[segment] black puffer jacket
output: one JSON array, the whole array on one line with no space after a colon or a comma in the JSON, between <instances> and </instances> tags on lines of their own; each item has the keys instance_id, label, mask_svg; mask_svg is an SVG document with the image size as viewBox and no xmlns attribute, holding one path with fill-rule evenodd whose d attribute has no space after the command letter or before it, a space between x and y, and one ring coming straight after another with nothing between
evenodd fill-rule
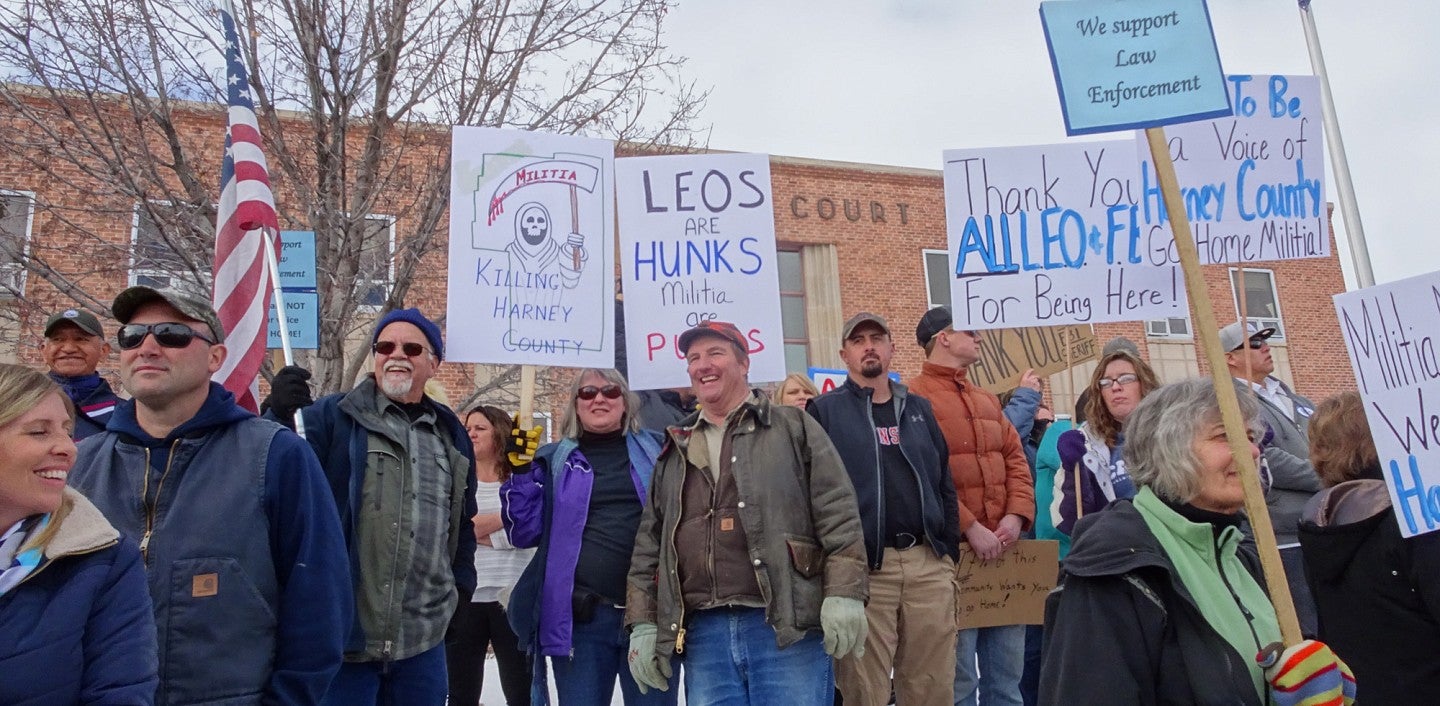
<instances>
[{"instance_id":1,"label":"black puffer jacket","mask_svg":"<svg viewBox=\"0 0 1440 706\"><path fill-rule=\"evenodd\" d=\"M1357 703L1393 706L1435 704L1440 692L1440 531L1402 539L1386 485L1380 480L1355 480L1338 485L1315 496L1305 510L1298 529L1307 578L1318 609L1320 637L1351 667L1357 682Z\"/></svg>"},{"instance_id":2,"label":"black puffer jacket","mask_svg":"<svg viewBox=\"0 0 1440 706\"><path fill-rule=\"evenodd\" d=\"M1119 500L1103 512L1083 517L1076 525L1072 550L1065 561L1062 585L1047 598L1039 703L1048 706L1261 706L1246 660L1203 617L1153 533L1130 500ZM1242 544L1238 555L1256 580L1264 585L1259 562L1250 544Z\"/></svg>"}]
</instances>

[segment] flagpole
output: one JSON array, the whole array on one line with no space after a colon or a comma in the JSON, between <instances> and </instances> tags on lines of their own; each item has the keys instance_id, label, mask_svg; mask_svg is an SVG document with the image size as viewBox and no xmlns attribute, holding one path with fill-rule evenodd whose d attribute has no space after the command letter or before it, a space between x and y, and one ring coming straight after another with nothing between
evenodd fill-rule
<instances>
[{"instance_id":1,"label":"flagpole","mask_svg":"<svg viewBox=\"0 0 1440 706\"><path fill-rule=\"evenodd\" d=\"M289 335L282 288L278 276L278 265L273 244L279 238L272 240L269 229L262 229L261 235L265 242L261 245L264 253L267 272L272 286L272 295L278 320L278 328L282 346L283 355L286 366L294 365L293 353ZM302 415L296 410L294 416L294 430L300 437L305 438L306 434Z\"/></svg>"},{"instance_id":2,"label":"flagpole","mask_svg":"<svg viewBox=\"0 0 1440 706\"><path fill-rule=\"evenodd\" d=\"M1322 119L1326 140L1329 146L1337 196L1345 225L1358 286L1363 289L1375 285L1373 271L1355 196L1353 182L1340 131L1322 51L1310 6L1312 0L1297 0L1312 67L1320 82L1322 106Z\"/></svg>"}]
</instances>

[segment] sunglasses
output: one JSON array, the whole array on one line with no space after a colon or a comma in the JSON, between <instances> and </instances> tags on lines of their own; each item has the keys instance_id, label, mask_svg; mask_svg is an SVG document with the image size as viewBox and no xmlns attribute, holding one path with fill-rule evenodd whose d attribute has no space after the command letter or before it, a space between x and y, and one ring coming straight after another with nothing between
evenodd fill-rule
<instances>
[{"instance_id":1,"label":"sunglasses","mask_svg":"<svg viewBox=\"0 0 1440 706\"><path fill-rule=\"evenodd\" d=\"M372 345L372 349L376 354L388 356L392 355L398 347L406 357L419 357L427 350L422 344L411 342L406 342L401 344L391 341L377 341Z\"/></svg>"},{"instance_id":2,"label":"sunglasses","mask_svg":"<svg viewBox=\"0 0 1440 706\"><path fill-rule=\"evenodd\" d=\"M1252 338L1247 341L1246 345L1249 349L1258 350L1267 344L1267 339L1262 339ZM1240 350L1239 346L1234 350Z\"/></svg>"},{"instance_id":3,"label":"sunglasses","mask_svg":"<svg viewBox=\"0 0 1440 706\"><path fill-rule=\"evenodd\" d=\"M126 324L118 330L116 337L117 346L122 350L130 350L140 347L147 335L153 334L156 341L160 346L167 348L181 349L188 346L196 337L210 345L215 345L216 341L211 338L196 331L189 326L181 323L168 322L152 324Z\"/></svg>"},{"instance_id":4,"label":"sunglasses","mask_svg":"<svg viewBox=\"0 0 1440 706\"><path fill-rule=\"evenodd\" d=\"M1103 377L1098 380L1097 384L1100 389L1105 389L1117 384L1123 386L1132 384L1138 382L1138 375L1131 373L1122 374L1114 378Z\"/></svg>"},{"instance_id":5,"label":"sunglasses","mask_svg":"<svg viewBox=\"0 0 1440 706\"><path fill-rule=\"evenodd\" d=\"M576 396L581 400L592 400L598 395L602 395L608 399L617 399L621 397L622 393L620 386L613 384L609 384L602 387L598 387L591 385L587 385L579 389Z\"/></svg>"}]
</instances>

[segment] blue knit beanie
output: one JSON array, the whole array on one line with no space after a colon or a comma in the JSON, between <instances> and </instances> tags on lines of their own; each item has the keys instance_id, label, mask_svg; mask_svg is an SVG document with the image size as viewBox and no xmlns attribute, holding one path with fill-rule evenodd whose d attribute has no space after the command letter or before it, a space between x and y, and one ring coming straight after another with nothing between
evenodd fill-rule
<instances>
[{"instance_id":1,"label":"blue knit beanie","mask_svg":"<svg viewBox=\"0 0 1440 706\"><path fill-rule=\"evenodd\" d=\"M416 307L389 311L379 321L372 336L372 346L377 340L382 331L389 325L396 322L405 322L416 326L425 336L435 354L437 360L444 360L444 344L441 331L438 326L427 318Z\"/></svg>"}]
</instances>

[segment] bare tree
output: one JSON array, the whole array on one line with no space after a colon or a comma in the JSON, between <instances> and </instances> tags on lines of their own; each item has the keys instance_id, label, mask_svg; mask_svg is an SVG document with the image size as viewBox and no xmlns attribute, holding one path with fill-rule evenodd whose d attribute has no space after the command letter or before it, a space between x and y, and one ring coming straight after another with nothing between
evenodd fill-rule
<instances>
[{"instance_id":1,"label":"bare tree","mask_svg":"<svg viewBox=\"0 0 1440 706\"><path fill-rule=\"evenodd\" d=\"M375 312L403 306L418 281L445 276L441 263L449 196L449 125L484 125L599 136L624 141L637 148L691 146L706 93L680 77L683 61L661 43L661 29L671 0L239 0L237 11L245 53L283 228L316 232L321 348L309 362L323 391L346 388L363 364L364 352L346 353L346 342ZM218 14L209 0L7 0L0 9L0 152L22 162L38 184L35 209L46 212L49 228L68 237L35 237L28 252L7 252L75 304L103 313L104 303L90 293L133 273L174 285L209 289L226 79ZM133 219L146 238L132 248L127 227Z\"/></svg>"}]
</instances>

